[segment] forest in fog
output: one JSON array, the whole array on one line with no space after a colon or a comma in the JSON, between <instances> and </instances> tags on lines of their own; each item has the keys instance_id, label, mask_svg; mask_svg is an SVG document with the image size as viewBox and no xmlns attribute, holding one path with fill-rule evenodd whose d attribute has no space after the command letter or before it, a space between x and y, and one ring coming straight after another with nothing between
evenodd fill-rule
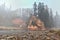
<instances>
[{"instance_id":1,"label":"forest in fog","mask_svg":"<svg viewBox=\"0 0 60 40\"><path fill-rule=\"evenodd\" d=\"M18 19L19 20L20 19L24 21L25 22L27 22L31 15L34 15L44 22L45 26L45 27L49 28L54 27L60 27L60 16L56 10L56 14L55 12L56 15L54 16L52 8L49 8L48 5L44 5L46 4L39 2L37 5L36 2L34 2L33 6L32 4L33 8L19 8L15 10L11 10L11 7L9 8L6 7L5 4L0 5L0 26L15 26L15 23L11 22L14 20ZM18 23L17 25L19 25Z\"/></svg>"}]
</instances>

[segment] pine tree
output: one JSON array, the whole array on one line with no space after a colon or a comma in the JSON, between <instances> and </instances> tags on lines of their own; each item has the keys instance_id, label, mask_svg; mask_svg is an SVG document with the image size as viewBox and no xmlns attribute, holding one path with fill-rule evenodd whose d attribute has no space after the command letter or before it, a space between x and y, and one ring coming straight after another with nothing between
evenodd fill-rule
<instances>
[{"instance_id":1,"label":"pine tree","mask_svg":"<svg viewBox=\"0 0 60 40\"><path fill-rule=\"evenodd\" d=\"M54 27L58 27L59 24L60 26L59 20L60 22L59 18L60 20L59 16L60 18L60 16L56 10L56 14L54 18Z\"/></svg>"},{"instance_id":2,"label":"pine tree","mask_svg":"<svg viewBox=\"0 0 60 40\"><path fill-rule=\"evenodd\" d=\"M50 13L49 18L50 27L53 27L54 26L53 22L54 24L53 20L53 16L52 9L50 9Z\"/></svg>"},{"instance_id":3,"label":"pine tree","mask_svg":"<svg viewBox=\"0 0 60 40\"><path fill-rule=\"evenodd\" d=\"M45 7L44 3L40 3L39 1L38 8L38 17L41 18L39 19L43 21L46 27L50 26L49 25L49 13L47 5Z\"/></svg>"},{"instance_id":4,"label":"pine tree","mask_svg":"<svg viewBox=\"0 0 60 40\"><path fill-rule=\"evenodd\" d=\"M46 5L43 12L44 12L44 22L46 27L47 27L51 26L49 24L49 13L48 6Z\"/></svg>"},{"instance_id":5,"label":"pine tree","mask_svg":"<svg viewBox=\"0 0 60 40\"><path fill-rule=\"evenodd\" d=\"M37 5L35 1L33 6L34 10L34 14L36 17L37 13Z\"/></svg>"},{"instance_id":6,"label":"pine tree","mask_svg":"<svg viewBox=\"0 0 60 40\"><path fill-rule=\"evenodd\" d=\"M43 22L44 20L44 12L43 14L44 8L44 4L39 2L38 7L38 16Z\"/></svg>"}]
</instances>

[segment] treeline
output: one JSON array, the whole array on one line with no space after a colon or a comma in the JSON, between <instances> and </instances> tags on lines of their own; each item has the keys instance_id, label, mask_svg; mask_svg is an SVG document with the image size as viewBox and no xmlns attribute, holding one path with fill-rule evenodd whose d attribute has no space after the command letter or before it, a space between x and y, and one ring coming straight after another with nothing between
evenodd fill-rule
<instances>
[{"instance_id":1,"label":"treeline","mask_svg":"<svg viewBox=\"0 0 60 40\"><path fill-rule=\"evenodd\" d=\"M59 28L60 28L60 16L57 11L56 14L54 17L54 27Z\"/></svg>"},{"instance_id":2,"label":"treeline","mask_svg":"<svg viewBox=\"0 0 60 40\"><path fill-rule=\"evenodd\" d=\"M34 15L40 19L40 20L44 22L46 28L50 28L55 26L54 25L53 22L54 24L53 20L53 16L52 9L49 9L47 5L43 5L45 4L40 2L39 1L38 6L35 1L33 5L34 11Z\"/></svg>"}]
</instances>

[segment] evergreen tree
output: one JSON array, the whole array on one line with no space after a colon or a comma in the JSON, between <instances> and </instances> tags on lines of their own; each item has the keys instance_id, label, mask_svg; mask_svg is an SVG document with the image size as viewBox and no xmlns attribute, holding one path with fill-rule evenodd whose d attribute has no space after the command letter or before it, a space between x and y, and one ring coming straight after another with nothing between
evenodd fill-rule
<instances>
[{"instance_id":1,"label":"evergreen tree","mask_svg":"<svg viewBox=\"0 0 60 40\"><path fill-rule=\"evenodd\" d=\"M36 17L37 13L37 5L35 1L33 6L34 10L34 14Z\"/></svg>"},{"instance_id":2,"label":"evergreen tree","mask_svg":"<svg viewBox=\"0 0 60 40\"><path fill-rule=\"evenodd\" d=\"M50 13L49 18L50 27L53 27L54 26L53 22L54 24L53 20L53 16L52 9L50 9Z\"/></svg>"},{"instance_id":3,"label":"evergreen tree","mask_svg":"<svg viewBox=\"0 0 60 40\"><path fill-rule=\"evenodd\" d=\"M44 4L39 2L38 7L38 16L43 22L44 20L44 12L43 14L44 8Z\"/></svg>"},{"instance_id":4,"label":"evergreen tree","mask_svg":"<svg viewBox=\"0 0 60 40\"><path fill-rule=\"evenodd\" d=\"M54 18L54 27L58 27L60 24L60 16L57 11L56 14Z\"/></svg>"},{"instance_id":5,"label":"evergreen tree","mask_svg":"<svg viewBox=\"0 0 60 40\"><path fill-rule=\"evenodd\" d=\"M43 12L44 14L44 23L46 27L47 27L51 26L49 24L49 13L48 6L46 5Z\"/></svg>"},{"instance_id":6,"label":"evergreen tree","mask_svg":"<svg viewBox=\"0 0 60 40\"><path fill-rule=\"evenodd\" d=\"M50 10L50 16L49 16L49 10L47 5L44 5L44 3L39 2L38 7L37 6L36 2L34 2L34 14L35 16L38 15L38 17L41 21L43 21L45 25L45 27L49 28L49 27L52 27L53 26L53 23L52 22L53 22L53 17L52 17L53 15L52 15L52 10ZM38 13L36 12L38 10ZM38 8L38 9L37 9ZM50 18L50 19L49 19Z\"/></svg>"},{"instance_id":7,"label":"evergreen tree","mask_svg":"<svg viewBox=\"0 0 60 40\"><path fill-rule=\"evenodd\" d=\"M47 5L45 6L44 7L44 3L40 3L39 1L38 8L38 17L41 18L39 19L43 21L46 27L50 26L49 25L49 13Z\"/></svg>"}]
</instances>

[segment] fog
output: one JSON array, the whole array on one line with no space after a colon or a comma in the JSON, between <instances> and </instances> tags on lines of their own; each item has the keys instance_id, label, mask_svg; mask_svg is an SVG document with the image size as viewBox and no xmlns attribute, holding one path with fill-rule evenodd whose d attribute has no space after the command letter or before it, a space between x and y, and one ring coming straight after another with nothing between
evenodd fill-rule
<instances>
[{"instance_id":1,"label":"fog","mask_svg":"<svg viewBox=\"0 0 60 40\"><path fill-rule=\"evenodd\" d=\"M34 4L33 6L32 4L33 8L18 8L14 10L11 10L11 7L9 8L6 7L5 3L1 5L0 6L0 26L4 26L9 27L10 25L10 27L14 26L18 26L23 24L24 22L26 27L26 25L27 25L32 14L33 16L35 14L34 9ZM45 28L47 26L49 28L60 28L60 16L57 10L54 14L52 8L49 8L47 4L46 6L45 4L41 2L42 6L45 6L43 7L44 9L38 9L38 6L40 8L39 3L38 3L36 12L38 13L35 15L38 15L38 18L44 22ZM21 24L19 23L22 19L23 23ZM41 15L39 11L42 10ZM46 15L46 13L47 13L47 14ZM55 14L57 15L54 15ZM47 20L47 21L46 22L46 20ZM18 21L18 22L17 23L17 21Z\"/></svg>"}]
</instances>

